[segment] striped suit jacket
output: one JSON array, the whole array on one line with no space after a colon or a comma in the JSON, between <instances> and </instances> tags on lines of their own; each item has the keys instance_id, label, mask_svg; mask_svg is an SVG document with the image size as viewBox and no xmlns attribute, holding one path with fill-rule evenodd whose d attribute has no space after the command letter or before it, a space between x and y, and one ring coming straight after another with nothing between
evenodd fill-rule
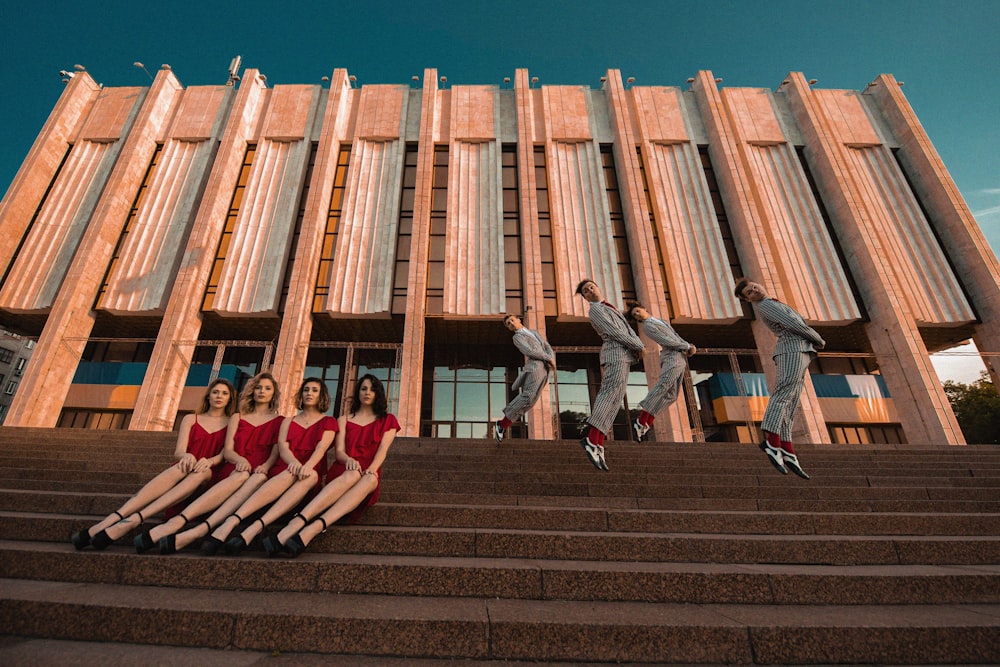
<instances>
[{"instance_id":1,"label":"striped suit jacket","mask_svg":"<svg viewBox=\"0 0 1000 667\"><path fill-rule=\"evenodd\" d=\"M644 349L644 343L628 324L623 314L615 307L605 302L591 302L589 312L589 319L593 328L603 340L600 356L601 365L611 362L626 361L630 363L634 363L639 360Z\"/></svg>"},{"instance_id":2,"label":"striped suit jacket","mask_svg":"<svg viewBox=\"0 0 1000 667\"><path fill-rule=\"evenodd\" d=\"M512 386L512 390L518 390L521 385L534 371L536 366L542 366L547 367L554 362L554 352L548 342L543 339L537 332L524 327L515 332L512 339L515 346L527 359L525 366Z\"/></svg>"},{"instance_id":3,"label":"striped suit jacket","mask_svg":"<svg viewBox=\"0 0 1000 667\"><path fill-rule=\"evenodd\" d=\"M770 297L757 302L757 313L766 326L777 336L778 340L773 352L773 356L792 353L810 353L815 354L817 349L825 348L825 341L816 331L807 325L802 317L793 309L787 305Z\"/></svg>"},{"instance_id":4,"label":"striped suit jacket","mask_svg":"<svg viewBox=\"0 0 1000 667\"><path fill-rule=\"evenodd\" d=\"M664 352L675 352L686 353L690 348L690 344L679 336L670 324L663 320L654 317L650 317L638 325L642 328L646 335L659 344Z\"/></svg>"}]
</instances>

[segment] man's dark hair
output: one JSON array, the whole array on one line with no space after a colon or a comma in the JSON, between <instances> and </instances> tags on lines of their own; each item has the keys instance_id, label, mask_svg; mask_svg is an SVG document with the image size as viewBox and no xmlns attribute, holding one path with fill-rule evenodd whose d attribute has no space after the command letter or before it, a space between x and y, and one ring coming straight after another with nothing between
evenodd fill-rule
<instances>
[{"instance_id":1,"label":"man's dark hair","mask_svg":"<svg viewBox=\"0 0 1000 667\"><path fill-rule=\"evenodd\" d=\"M635 322L635 319L632 312L635 307L644 307L639 301L635 300L625 300L625 315L627 319L631 322Z\"/></svg>"},{"instance_id":2,"label":"man's dark hair","mask_svg":"<svg viewBox=\"0 0 1000 667\"><path fill-rule=\"evenodd\" d=\"M734 291L735 296L742 301L746 301L743 292L744 288L751 282L749 278L745 277L741 277L737 279Z\"/></svg>"},{"instance_id":3,"label":"man's dark hair","mask_svg":"<svg viewBox=\"0 0 1000 667\"><path fill-rule=\"evenodd\" d=\"M576 294L582 295L582 291L583 287L586 283L592 283L597 284L592 280L588 278L584 278L577 286L576 289Z\"/></svg>"}]
</instances>

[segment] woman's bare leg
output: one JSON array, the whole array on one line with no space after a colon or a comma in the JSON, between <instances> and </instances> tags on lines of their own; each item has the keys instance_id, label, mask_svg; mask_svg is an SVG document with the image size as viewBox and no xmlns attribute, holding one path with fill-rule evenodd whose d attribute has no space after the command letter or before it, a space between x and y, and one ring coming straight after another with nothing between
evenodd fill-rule
<instances>
[{"instance_id":1,"label":"woman's bare leg","mask_svg":"<svg viewBox=\"0 0 1000 667\"><path fill-rule=\"evenodd\" d=\"M268 509L259 521L254 522L241 533L245 543L249 544L265 527L286 514L296 506L316 484L319 478L314 470L306 479L297 479Z\"/></svg>"},{"instance_id":2,"label":"woman's bare leg","mask_svg":"<svg viewBox=\"0 0 1000 667\"><path fill-rule=\"evenodd\" d=\"M285 471L268 480L233 513L229 516L213 531L212 536L218 540L225 541L242 520L276 500L295 483L296 477Z\"/></svg>"},{"instance_id":3,"label":"woman's bare leg","mask_svg":"<svg viewBox=\"0 0 1000 667\"><path fill-rule=\"evenodd\" d=\"M153 543L162 538L180 531L188 521L195 519L216 509L235 493L246 480L246 473L234 473L214 485L188 505L177 515L155 527L148 532Z\"/></svg>"},{"instance_id":4,"label":"woman's bare leg","mask_svg":"<svg viewBox=\"0 0 1000 667\"><path fill-rule=\"evenodd\" d=\"M299 514L292 518L289 522L277 535L278 542L283 545L293 535L301 531L306 523L314 519L327 509L360 479L361 473L357 471L346 471L334 480L322 488L319 492L306 506Z\"/></svg>"},{"instance_id":5,"label":"woman's bare leg","mask_svg":"<svg viewBox=\"0 0 1000 667\"><path fill-rule=\"evenodd\" d=\"M113 540L119 539L132 529L137 527L146 519L182 501L193 493L211 478L211 469L201 472L188 474L171 488L166 489L164 493L158 497L152 498L148 504L131 514L125 514L123 519L106 529L107 536Z\"/></svg>"},{"instance_id":6,"label":"woman's bare leg","mask_svg":"<svg viewBox=\"0 0 1000 667\"><path fill-rule=\"evenodd\" d=\"M344 493L325 511L318 518L322 518L328 527L358 507L365 498L377 488L378 480L370 476L364 476ZM325 529L322 521L313 520L300 531L299 535L304 545L308 545L311 541Z\"/></svg>"},{"instance_id":7,"label":"woman's bare leg","mask_svg":"<svg viewBox=\"0 0 1000 667\"><path fill-rule=\"evenodd\" d=\"M147 483L132 497L123 504L116 513L109 514L106 518L90 527L88 532L91 537L114 525L137 512L143 510L151 501L160 496L181 481L186 475L175 465L160 473Z\"/></svg>"}]
</instances>

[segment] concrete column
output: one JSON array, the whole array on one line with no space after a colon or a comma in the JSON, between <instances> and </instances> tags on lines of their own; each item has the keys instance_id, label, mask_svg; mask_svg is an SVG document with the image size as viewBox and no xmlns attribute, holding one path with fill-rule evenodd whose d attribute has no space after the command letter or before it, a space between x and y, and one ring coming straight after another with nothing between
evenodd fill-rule
<instances>
[{"instance_id":1,"label":"concrete column","mask_svg":"<svg viewBox=\"0 0 1000 667\"><path fill-rule=\"evenodd\" d=\"M329 94L320 132L317 153L303 219L278 339L272 373L283 391L280 409L285 415L294 412L293 391L304 376L313 322L313 303L322 247L340 150L349 126L351 90L347 69L334 69L331 79Z\"/></svg>"},{"instance_id":2,"label":"concrete column","mask_svg":"<svg viewBox=\"0 0 1000 667\"><path fill-rule=\"evenodd\" d=\"M625 90L619 70L608 70L603 88L607 94L609 114L614 141L613 150L628 239L630 259L638 300L644 304L653 316L669 322L670 316L663 298L665 287L662 273L658 265L656 243L650 225L650 212L645 193L639 157L636 152L640 139L635 129L638 125L635 118L630 91ZM682 393L673 404L653 423L656 440L688 442L692 438L685 397ZM640 332L646 348L643 358L648 388L656 383L659 373L659 346Z\"/></svg>"},{"instance_id":3,"label":"concrete column","mask_svg":"<svg viewBox=\"0 0 1000 667\"><path fill-rule=\"evenodd\" d=\"M801 73L790 73L783 88L806 144L806 156L818 188L827 206L849 265L868 310L870 321L865 327L870 343L895 404L908 442L912 444L965 444L964 440L939 381L906 300L900 296L913 285L896 285L890 268L883 261L882 240L878 237L868 209L868 193L859 187L845 154L846 150Z\"/></svg>"},{"instance_id":4,"label":"concrete column","mask_svg":"<svg viewBox=\"0 0 1000 667\"><path fill-rule=\"evenodd\" d=\"M974 338L979 349L997 356L984 356L983 360L995 386L1000 386L1000 328L994 325L1000 321L1000 264L963 197L894 77L883 73L866 91L876 100L884 118L901 144L898 155L917 194L928 213L930 223L935 229L979 317L980 323L974 326Z\"/></svg>"},{"instance_id":5,"label":"concrete column","mask_svg":"<svg viewBox=\"0 0 1000 667\"><path fill-rule=\"evenodd\" d=\"M781 258L774 256L761 221L766 219L751 180L745 154L733 128L729 113L722 100L711 71L699 71L692 86L709 136L709 152L713 162L740 260L748 276L765 286L771 296L788 303L785 271L781 264ZM819 403L808 376L793 430L794 441L815 443L829 441L829 436ZM775 338L765 326L755 319L752 327L761 364L770 386L775 386L775 368L772 357Z\"/></svg>"},{"instance_id":6,"label":"concrete column","mask_svg":"<svg viewBox=\"0 0 1000 667\"><path fill-rule=\"evenodd\" d=\"M405 435L414 436L419 435L421 407L425 335L425 321L430 219L433 178L435 127L442 105L438 99L437 69L429 68L424 71L419 137L407 299L403 338L404 343L400 377L400 405L398 417Z\"/></svg>"},{"instance_id":7,"label":"concrete column","mask_svg":"<svg viewBox=\"0 0 1000 667\"><path fill-rule=\"evenodd\" d=\"M70 144L86 114L99 94L100 88L87 72L78 72L68 83L31 148L0 204L0 276L12 260L17 248L69 149Z\"/></svg>"},{"instance_id":8,"label":"concrete column","mask_svg":"<svg viewBox=\"0 0 1000 667\"><path fill-rule=\"evenodd\" d=\"M130 430L172 430L184 389L186 378L197 343L202 321L201 306L214 261L220 237L224 229L233 191L242 167L248 141L255 139L267 86L256 69L247 69L236 95L204 193L202 198L167 305L158 335L130 424Z\"/></svg>"},{"instance_id":9,"label":"concrete column","mask_svg":"<svg viewBox=\"0 0 1000 667\"><path fill-rule=\"evenodd\" d=\"M533 156L535 143L543 142L544 138L536 136L534 129L538 123L533 102L528 69L516 69L514 87L516 100L518 141L517 148L519 195L521 222L521 235L523 296L526 309L524 324L546 338L545 309L538 222L537 189ZM544 391L537 402L528 413L528 438L550 440L556 435L550 392Z\"/></svg>"},{"instance_id":10,"label":"concrete column","mask_svg":"<svg viewBox=\"0 0 1000 667\"><path fill-rule=\"evenodd\" d=\"M139 108L133 122L126 121L120 132L124 140L121 151L56 297L28 368L5 421L6 425L55 427L87 341L94 325L93 305L136 194L156 148L157 140L169 120L173 102L180 93L181 85L170 70L160 70ZM97 124L109 127L115 122L109 118Z\"/></svg>"}]
</instances>

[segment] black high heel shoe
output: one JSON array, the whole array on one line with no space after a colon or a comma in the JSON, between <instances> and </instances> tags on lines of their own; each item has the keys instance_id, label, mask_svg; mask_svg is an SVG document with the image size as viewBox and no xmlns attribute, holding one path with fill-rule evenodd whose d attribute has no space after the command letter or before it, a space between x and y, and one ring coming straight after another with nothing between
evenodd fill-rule
<instances>
[{"instance_id":1,"label":"black high heel shoe","mask_svg":"<svg viewBox=\"0 0 1000 667\"><path fill-rule=\"evenodd\" d=\"M91 544L91 538L88 530L85 530L72 534L71 541L76 550L82 550Z\"/></svg>"},{"instance_id":2,"label":"black high heel shoe","mask_svg":"<svg viewBox=\"0 0 1000 667\"><path fill-rule=\"evenodd\" d=\"M219 549L224 545L223 541L209 534L202 542L199 550L201 555L208 557L216 555Z\"/></svg>"},{"instance_id":3,"label":"black high heel shoe","mask_svg":"<svg viewBox=\"0 0 1000 667\"><path fill-rule=\"evenodd\" d=\"M239 556L248 546L242 535L238 535L238 536L231 538L224 543L224 549L226 554L230 556Z\"/></svg>"},{"instance_id":4,"label":"black high heel shoe","mask_svg":"<svg viewBox=\"0 0 1000 667\"><path fill-rule=\"evenodd\" d=\"M91 537L91 544L95 550L103 550L105 549L116 540L110 538L106 530L103 530ZM139 520L138 526L141 526L144 522L144 518L140 512L133 513L138 516ZM123 522L126 518L116 511L115 514L121 518L118 523Z\"/></svg>"},{"instance_id":5,"label":"black high heel shoe","mask_svg":"<svg viewBox=\"0 0 1000 667\"><path fill-rule=\"evenodd\" d=\"M172 554L176 552L176 534L172 534L158 540L159 552L162 555Z\"/></svg>"},{"instance_id":6,"label":"black high heel shoe","mask_svg":"<svg viewBox=\"0 0 1000 667\"><path fill-rule=\"evenodd\" d=\"M305 551L308 545L303 542L301 535L297 533L290 538L285 545L285 549L293 558L298 557L301 553ZM323 517L318 517L314 520L321 522L323 526L322 532L326 532L327 528L328 528L327 523Z\"/></svg>"},{"instance_id":7,"label":"black high heel shoe","mask_svg":"<svg viewBox=\"0 0 1000 667\"><path fill-rule=\"evenodd\" d=\"M265 552L268 557L275 557L284 550L284 546L279 541L276 536L270 536L262 539L262 545Z\"/></svg>"},{"instance_id":8,"label":"black high heel shoe","mask_svg":"<svg viewBox=\"0 0 1000 667\"><path fill-rule=\"evenodd\" d=\"M141 533L134 538L133 543L137 554L141 554L153 548L157 544L151 539L150 531L146 531Z\"/></svg>"}]
</instances>

